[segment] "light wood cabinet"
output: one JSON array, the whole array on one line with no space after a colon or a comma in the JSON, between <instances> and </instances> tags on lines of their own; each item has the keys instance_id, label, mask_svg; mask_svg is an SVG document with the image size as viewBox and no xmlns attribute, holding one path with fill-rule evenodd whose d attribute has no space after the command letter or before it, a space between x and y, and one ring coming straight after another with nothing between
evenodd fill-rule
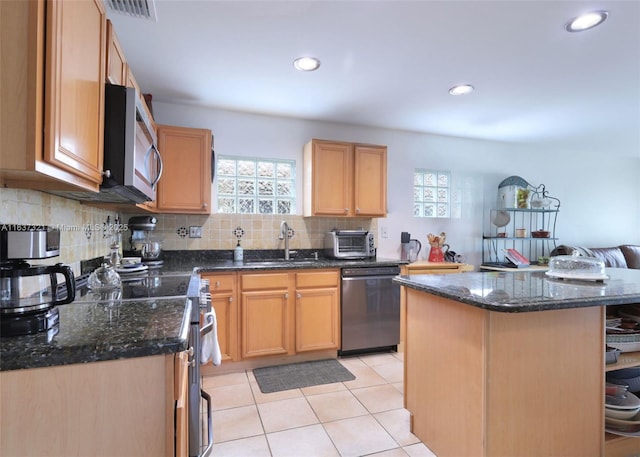
<instances>
[{"instance_id":1,"label":"light wood cabinet","mask_svg":"<svg viewBox=\"0 0 640 457\"><path fill-rule=\"evenodd\" d=\"M210 130L161 125L158 125L158 148L163 161L163 173L157 188L157 194L156 211L164 213L199 214L210 214L211 208L211 162L212 158L211 145L212 139Z\"/></svg>"},{"instance_id":2,"label":"light wood cabinet","mask_svg":"<svg viewBox=\"0 0 640 457\"><path fill-rule=\"evenodd\" d=\"M223 361L235 361L239 360L239 342L238 335L241 333L238 325L238 318L237 279L237 273L218 273L212 274L202 274L202 278L209 280L211 296L212 306L216 313L217 325L217 335Z\"/></svg>"},{"instance_id":3,"label":"light wood cabinet","mask_svg":"<svg viewBox=\"0 0 640 457\"><path fill-rule=\"evenodd\" d=\"M380 146L328 141L314 139L304 146L304 216L385 217L387 210L387 146Z\"/></svg>"},{"instance_id":4,"label":"light wood cabinet","mask_svg":"<svg viewBox=\"0 0 640 457\"><path fill-rule=\"evenodd\" d=\"M0 455L57 456L81 455L86 456L110 455L115 456L173 456L177 438L179 443L176 455L187 455L185 444L187 402L186 397L187 381L186 354L170 354L91 363L0 372L0 415L2 426L0 430Z\"/></svg>"},{"instance_id":5,"label":"light wood cabinet","mask_svg":"<svg viewBox=\"0 0 640 457\"><path fill-rule=\"evenodd\" d=\"M188 371L189 357L187 352L184 351L175 355L174 362L174 384L175 418L175 457L189 457L189 434L188 430L189 424L189 418L188 413L189 409L188 386Z\"/></svg>"},{"instance_id":6,"label":"light wood cabinet","mask_svg":"<svg viewBox=\"0 0 640 457\"><path fill-rule=\"evenodd\" d=\"M103 2L99 0L76 2L43 0L26 2L0 2L0 52L6 65L2 69L0 141L0 179L6 186L56 190L87 190L98 191L102 178L103 152L104 87L106 56L106 18Z\"/></svg>"},{"instance_id":7,"label":"light wood cabinet","mask_svg":"<svg viewBox=\"0 0 640 457\"><path fill-rule=\"evenodd\" d=\"M112 84L121 85L127 85L127 75L128 69L126 59L119 42L111 21L107 20L107 46L106 81Z\"/></svg>"},{"instance_id":8,"label":"light wood cabinet","mask_svg":"<svg viewBox=\"0 0 640 457\"><path fill-rule=\"evenodd\" d=\"M328 271L295 273L296 279L296 301L295 330L296 352L303 352L324 349L338 349L340 345L340 277L338 269Z\"/></svg>"},{"instance_id":9,"label":"light wood cabinet","mask_svg":"<svg viewBox=\"0 0 640 457\"><path fill-rule=\"evenodd\" d=\"M241 354L243 358L273 355L294 354L291 328L294 310L290 296L290 275L286 273L274 273L241 274Z\"/></svg>"}]
</instances>

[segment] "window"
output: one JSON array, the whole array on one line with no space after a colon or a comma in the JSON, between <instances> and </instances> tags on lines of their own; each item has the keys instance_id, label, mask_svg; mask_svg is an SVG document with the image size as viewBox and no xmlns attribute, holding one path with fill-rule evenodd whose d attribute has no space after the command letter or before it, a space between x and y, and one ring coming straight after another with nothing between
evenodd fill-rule
<instances>
[{"instance_id":1,"label":"window","mask_svg":"<svg viewBox=\"0 0 640 457\"><path fill-rule=\"evenodd\" d=\"M451 191L450 184L451 178L449 172L420 169L415 169L414 174L414 217L442 218L447 218L451 216Z\"/></svg>"},{"instance_id":2,"label":"window","mask_svg":"<svg viewBox=\"0 0 640 457\"><path fill-rule=\"evenodd\" d=\"M295 196L295 161L224 156L220 156L217 161L217 189L218 213L262 214L292 214L296 213Z\"/></svg>"}]
</instances>

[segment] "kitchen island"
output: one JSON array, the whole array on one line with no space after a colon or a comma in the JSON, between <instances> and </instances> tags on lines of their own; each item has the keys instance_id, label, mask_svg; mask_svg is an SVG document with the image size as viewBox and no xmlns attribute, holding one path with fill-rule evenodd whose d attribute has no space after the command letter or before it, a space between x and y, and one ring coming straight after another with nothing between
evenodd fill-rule
<instances>
[{"instance_id":1,"label":"kitchen island","mask_svg":"<svg viewBox=\"0 0 640 457\"><path fill-rule=\"evenodd\" d=\"M544 272L497 272L438 275L400 276L394 280L405 287L407 295L405 370L405 405L411 414L412 431L438 456L596 456L605 454L604 411L604 334L606 305L640 303L640 271L608 268L609 279L603 282L564 281L548 278Z\"/></svg>"}]
</instances>

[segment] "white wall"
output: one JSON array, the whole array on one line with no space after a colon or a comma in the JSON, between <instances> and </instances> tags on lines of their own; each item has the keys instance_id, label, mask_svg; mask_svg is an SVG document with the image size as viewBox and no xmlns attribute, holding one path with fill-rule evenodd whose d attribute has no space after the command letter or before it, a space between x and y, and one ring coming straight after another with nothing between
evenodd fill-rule
<instances>
[{"instance_id":1,"label":"white wall","mask_svg":"<svg viewBox=\"0 0 640 457\"><path fill-rule=\"evenodd\" d=\"M495 205L498 185L507 176L518 175L535 185L544 183L550 194L562 200L556 231L561 243L594 247L604 247L625 243L640 244L640 154L637 149L621 151L564 150L560 145L509 144L295 119L163 103L154 101L154 114L158 123L211 129L214 134L216 154L295 159L298 165L298 194L302 203L302 147L312 138L383 144L388 146L388 217L378 220L378 228L386 227L389 238L383 239L376 233L378 256L399 259L400 232L408 231L424 245L420 256L428 254L427 233L446 232L450 248L463 255L465 261L477 265L481 263L482 233L488 219L487 210ZM421 219L412 217L412 173L416 166L451 171L453 180L463 186L463 210L461 219Z\"/></svg>"}]
</instances>

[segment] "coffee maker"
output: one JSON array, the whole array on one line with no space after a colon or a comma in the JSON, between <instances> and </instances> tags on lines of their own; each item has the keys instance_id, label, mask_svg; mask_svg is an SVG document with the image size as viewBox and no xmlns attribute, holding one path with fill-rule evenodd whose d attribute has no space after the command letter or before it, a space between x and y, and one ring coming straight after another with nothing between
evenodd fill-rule
<instances>
[{"instance_id":1,"label":"coffee maker","mask_svg":"<svg viewBox=\"0 0 640 457\"><path fill-rule=\"evenodd\" d=\"M72 302L75 298L75 277L70 267L59 263L54 265L31 265L26 260L38 260L56 257L60 254L60 230L51 227L30 225L0 224L0 336L11 336L31 334L46 331L56 333L59 320L57 306Z\"/></svg>"},{"instance_id":2,"label":"coffee maker","mask_svg":"<svg viewBox=\"0 0 640 457\"><path fill-rule=\"evenodd\" d=\"M161 257L161 241L151 235L156 230L157 220L154 216L134 216L129 219L128 226L131 232L131 236L130 241L131 249L136 255L140 255L142 262L150 268L160 268L163 264Z\"/></svg>"}]
</instances>

